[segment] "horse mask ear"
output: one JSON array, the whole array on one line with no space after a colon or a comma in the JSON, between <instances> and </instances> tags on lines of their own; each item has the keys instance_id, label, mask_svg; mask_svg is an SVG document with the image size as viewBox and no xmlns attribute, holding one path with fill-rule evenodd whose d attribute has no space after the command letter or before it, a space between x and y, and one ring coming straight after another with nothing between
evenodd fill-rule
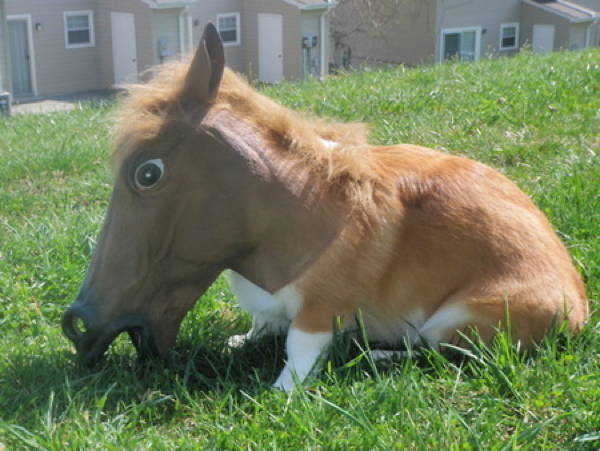
<instances>
[{"instance_id":1,"label":"horse mask ear","mask_svg":"<svg viewBox=\"0 0 600 451\"><path fill-rule=\"evenodd\" d=\"M197 50L193 58L185 80L183 92L183 98L192 99L203 104L211 101L215 97L224 71L225 61L223 45L218 31L212 23L208 23L204 30L203 35Z\"/></svg>"}]
</instances>

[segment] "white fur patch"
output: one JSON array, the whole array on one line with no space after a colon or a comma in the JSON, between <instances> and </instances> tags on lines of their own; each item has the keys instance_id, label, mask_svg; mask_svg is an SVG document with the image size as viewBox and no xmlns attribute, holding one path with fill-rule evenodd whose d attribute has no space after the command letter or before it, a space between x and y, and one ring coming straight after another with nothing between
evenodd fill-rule
<instances>
[{"instance_id":1,"label":"white fur patch","mask_svg":"<svg viewBox=\"0 0 600 451\"><path fill-rule=\"evenodd\" d=\"M324 139L320 139L321 142L326 148L331 149L336 147L339 146L339 143L332 141Z\"/></svg>"},{"instance_id":2,"label":"white fur patch","mask_svg":"<svg viewBox=\"0 0 600 451\"><path fill-rule=\"evenodd\" d=\"M469 308L463 304L459 303L443 306L430 317L419 331L419 335L429 343L432 347L437 347L446 333L452 329L457 330L471 323L475 317Z\"/></svg>"},{"instance_id":3,"label":"white fur patch","mask_svg":"<svg viewBox=\"0 0 600 451\"><path fill-rule=\"evenodd\" d=\"M310 374L313 369L318 369L320 359L332 340L333 335L332 332L319 332L313 333L305 332L292 326L288 333L286 342L287 360L285 367L272 387L288 392L292 390L296 382L300 383Z\"/></svg>"},{"instance_id":4,"label":"white fur patch","mask_svg":"<svg viewBox=\"0 0 600 451\"><path fill-rule=\"evenodd\" d=\"M391 320L374 315L367 311L363 312L363 319L367 334L368 340L385 344L396 345L405 341L409 343L417 343L419 340L419 331L426 322L425 311L421 308L417 308L403 318Z\"/></svg>"},{"instance_id":5,"label":"white fur patch","mask_svg":"<svg viewBox=\"0 0 600 451\"><path fill-rule=\"evenodd\" d=\"M236 297L238 302L243 309L252 314L263 313L277 316L283 313L280 303L269 293L251 282L235 271L229 271L229 278L231 290Z\"/></svg>"},{"instance_id":6,"label":"white fur patch","mask_svg":"<svg viewBox=\"0 0 600 451\"><path fill-rule=\"evenodd\" d=\"M293 284L286 286L272 294L254 284L239 274L233 271L229 271L229 277L231 289L242 308L253 316L253 327L246 336L235 336L230 339L230 345L239 346L248 338L257 338L264 334L273 333L278 334L286 331L291 321L297 313L303 300Z\"/></svg>"}]
</instances>

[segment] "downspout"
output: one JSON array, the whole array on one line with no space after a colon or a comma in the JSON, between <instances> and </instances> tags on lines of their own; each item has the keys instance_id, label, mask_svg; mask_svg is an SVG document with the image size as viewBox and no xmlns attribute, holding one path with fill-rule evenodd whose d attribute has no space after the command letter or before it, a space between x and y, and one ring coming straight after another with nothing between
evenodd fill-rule
<instances>
[{"instance_id":1,"label":"downspout","mask_svg":"<svg viewBox=\"0 0 600 451\"><path fill-rule=\"evenodd\" d=\"M186 21L185 20L185 16L187 12L187 5L181 9L178 17L179 37L179 57L181 60L186 53L187 53L188 49L188 45L185 41L185 29L184 31Z\"/></svg>"},{"instance_id":2,"label":"downspout","mask_svg":"<svg viewBox=\"0 0 600 451\"><path fill-rule=\"evenodd\" d=\"M329 39L327 34L326 36L326 14L328 13L328 9L322 14L320 16L320 33L321 37L320 54L320 58L321 62L320 67L320 75L322 79L328 74L327 61L327 52L326 50L329 46Z\"/></svg>"},{"instance_id":3,"label":"downspout","mask_svg":"<svg viewBox=\"0 0 600 451\"><path fill-rule=\"evenodd\" d=\"M435 44L434 53L434 62L441 63L443 62L443 57L444 43L442 31L445 18L445 7L444 0L437 0L436 3L438 10L436 16Z\"/></svg>"}]
</instances>

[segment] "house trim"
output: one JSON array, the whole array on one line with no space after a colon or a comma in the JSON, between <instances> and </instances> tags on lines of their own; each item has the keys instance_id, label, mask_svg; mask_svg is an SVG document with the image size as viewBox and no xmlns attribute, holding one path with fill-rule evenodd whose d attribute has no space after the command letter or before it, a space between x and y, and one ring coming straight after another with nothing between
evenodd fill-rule
<instances>
[{"instance_id":1,"label":"house trim","mask_svg":"<svg viewBox=\"0 0 600 451\"><path fill-rule=\"evenodd\" d=\"M223 42L223 46L226 47L241 46L241 16L239 12L228 12L224 13L218 13L216 16L216 27L220 35L219 18L229 17L233 16L236 17L236 41L232 42Z\"/></svg>"},{"instance_id":2,"label":"house trim","mask_svg":"<svg viewBox=\"0 0 600 451\"><path fill-rule=\"evenodd\" d=\"M512 23L503 23L500 25L499 44L498 50L502 51L507 51L516 50L519 48L519 44L520 24L516 22ZM503 47L502 43L503 41L503 34L504 28L515 27L515 45L511 47Z\"/></svg>"},{"instance_id":3,"label":"house trim","mask_svg":"<svg viewBox=\"0 0 600 451\"><path fill-rule=\"evenodd\" d=\"M586 14L590 14L589 18L576 19L544 5L545 4L538 3L532 0L521 0L526 4L540 9L551 14L561 17L567 20L572 23L584 23L593 21L595 15L590 11L577 6L570 3L559 0L559 3L572 8Z\"/></svg>"},{"instance_id":4,"label":"house trim","mask_svg":"<svg viewBox=\"0 0 600 451\"><path fill-rule=\"evenodd\" d=\"M440 49L439 62L442 63L444 62L444 52L445 54L444 38L446 34L459 33L471 31L475 31L475 50L474 61L478 61L480 58L482 26L471 26L473 27L449 28L445 28L440 31Z\"/></svg>"},{"instance_id":5,"label":"house trim","mask_svg":"<svg viewBox=\"0 0 600 451\"><path fill-rule=\"evenodd\" d=\"M183 8L187 6L196 2L196 0L182 0L178 2L175 2L163 4L159 4L152 0L140 0L152 9L170 9Z\"/></svg>"},{"instance_id":6,"label":"house trim","mask_svg":"<svg viewBox=\"0 0 600 451\"><path fill-rule=\"evenodd\" d=\"M6 16L6 21L17 20L26 20L27 25L28 43L28 47L30 58L30 68L32 89L34 97L37 97L38 93L37 79L36 70L34 45L33 44L32 17L30 14L22 14L20 15L12 15Z\"/></svg>"},{"instance_id":7,"label":"house trim","mask_svg":"<svg viewBox=\"0 0 600 451\"><path fill-rule=\"evenodd\" d=\"M93 10L80 10L76 11L63 11L63 24L65 40L65 48L67 49L84 48L95 47L95 36L94 19L94 15ZM90 43L74 44L69 44L68 35L67 18L71 16L81 16L84 15L88 15L90 38Z\"/></svg>"},{"instance_id":8,"label":"house trim","mask_svg":"<svg viewBox=\"0 0 600 451\"><path fill-rule=\"evenodd\" d=\"M329 9L336 5L334 3L326 2L321 3L312 5L307 5L297 1L293 0L282 0L283 2L296 7L299 9L304 10L310 10Z\"/></svg>"}]
</instances>

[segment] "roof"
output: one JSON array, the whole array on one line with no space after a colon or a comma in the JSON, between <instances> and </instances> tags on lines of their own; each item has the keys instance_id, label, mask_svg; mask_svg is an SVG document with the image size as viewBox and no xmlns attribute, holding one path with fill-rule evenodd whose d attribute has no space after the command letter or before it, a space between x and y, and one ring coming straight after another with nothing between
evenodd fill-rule
<instances>
[{"instance_id":1,"label":"roof","mask_svg":"<svg viewBox=\"0 0 600 451\"><path fill-rule=\"evenodd\" d=\"M571 22L577 23L578 22L588 22L593 20L595 16L595 12L577 4L573 1L557 0L525 0L525 3L539 8L567 19Z\"/></svg>"}]
</instances>

